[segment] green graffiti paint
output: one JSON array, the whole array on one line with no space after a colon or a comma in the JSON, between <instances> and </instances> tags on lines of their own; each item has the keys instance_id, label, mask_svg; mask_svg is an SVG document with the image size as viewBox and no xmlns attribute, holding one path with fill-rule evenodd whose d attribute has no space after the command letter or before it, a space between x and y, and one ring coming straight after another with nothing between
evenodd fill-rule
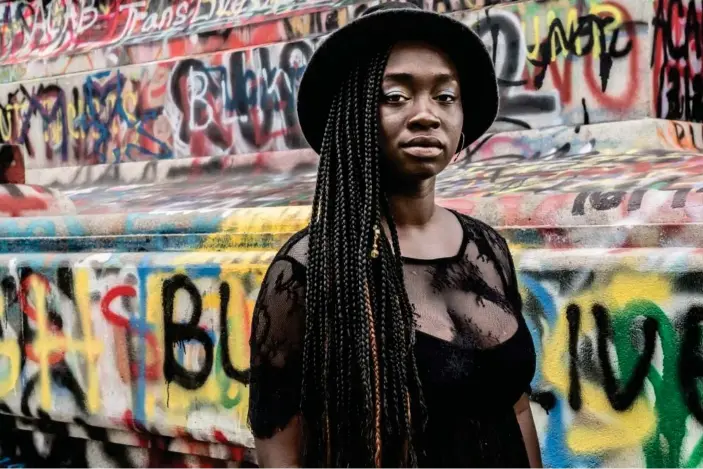
<instances>
[{"instance_id":1,"label":"green graffiti paint","mask_svg":"<svg viewBox=\"0 0 703 469\"><path fill-rule=\"evenodd\" d=\"M221 403L224 408L230 409L238 405L242 399L241 387L238 386L237 394L233 397L229 397L229 387L233 384L233 380L229 378L223 369L221 357L222 351L222 347L216 347L215 370L217 382L220 389L221 399Z\"/></svg>"},{"instance_id":2,"label":"green graffiti paint","mask_svg":"<svg viewBox=\"0 0 703 469\"><path fill-rule=\"evenodd\" d=\"M633 346L631 334L635 320L642 318L654 318L658 324L658 334L663 355L663 364L661 373L651 364L648 378L655 395L655 409L657 417L657 429L644 446L644 451L647 467L680 467L685 462L681 460L681 452L686 430L686 423L689 413L683 400L679 386L678 366L680 350L680 342L676 331L669 319L659 306L649 300L637 300L629 303L613 316L613 339L617 354L619 370L633 370L640 352ZM694 462L693 454L688 463ZM703 447L699 452L703 457ZM664 439L668 444L661 444Z\"/></svg>"}]
</instances>

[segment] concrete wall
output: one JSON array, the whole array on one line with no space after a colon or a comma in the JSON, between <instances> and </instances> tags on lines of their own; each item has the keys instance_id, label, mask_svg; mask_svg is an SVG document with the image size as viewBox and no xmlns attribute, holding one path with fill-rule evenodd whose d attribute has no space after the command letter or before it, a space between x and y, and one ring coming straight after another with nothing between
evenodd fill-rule
<instances>
[{"instance_id":1,"label":"concrete wall","mask_svg":"<svg viewBox=\"0 0 703 469\"><path fill-rule=\"evenodd\" d=\"M45 11L24 1L0 4L4 25L0 39L0 139L22 150L27 182L62 192L8 185L6 200L27 210L1 211L0 250L0 465L43 466L245 465L252 461L252 438L246 427L249 320L260 280L278 245L306 223L315 179L316 157L302 141L293 109L297 82L319 38L355 17L368 3L349 1L282 2L200 1L129 3L53 0ZM539 352L532 399L545 462L550 467L703 467L703 407L698 383L700 324L703 319L703 232L703 151L700 0L522 1L425 0L422 7L448 13L475 27L494 55L501 85L502 111L492 131L459 157L437 182L441 202L497 226L513 247L527 319ZM54 212L38 216L29 206L42 196Z\"/></svg>"},{"instance_id":2,"label":"concrete wall","mask_svg":"<svg viewBox=\"0 0 703 469\"><path fill-rule=\"evenodd\" d=\"M1 75L15 80L0 87L0 140L15 143L23 147L30 176L34 177L33 169L198 157L269 153L307 148L298 130L295 109L297 83L320 35L344 25L364 8L364 3L276 20L230 29L178 37L142 44L113 46L114 40L103 40L109 47L71 55L46 54L40 59L5 65ZM637 118L651 115L650 28L654 12L651 2L625 0L617 3L589 2L587 9L575 1L559 0L546 3L520 2L487 9L466 9L463 2L427 2L426 8L458 10L451 14L476 28L494 54L501 83L502 107L495 130L516 130ZM110 29L114 16L106 15L103 20L96 19L94 29ZM42 53L41 47L29 57Z\"/></svg>"}]
</instances>

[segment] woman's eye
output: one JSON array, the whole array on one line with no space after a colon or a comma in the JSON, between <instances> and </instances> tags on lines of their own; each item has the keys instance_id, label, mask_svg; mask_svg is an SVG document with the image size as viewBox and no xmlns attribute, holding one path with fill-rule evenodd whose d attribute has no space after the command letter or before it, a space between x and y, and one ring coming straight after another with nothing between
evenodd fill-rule
<instances>
[{"instance_id":1,"label":"woman's eye","mask_svg":"<svg viewBox=\"0 0 703 469\"><path fill-rule=\"evenodd\" d=\"M407 99L403 94L399 93L388 93L384 95L384 98L385 102L392 103L399 103L404 101Z\"/></svg>"},{"instance_id":2,"label":"woman's eye","mask_svg":"<svg viewBox=\"0 0 703 469\"><path fill-rule=\"evenodd\" d=\"M440 94L437 98L440 102L445 103L451 103L455 101L456 99L455 95L448 93L442 93L444 94Z\"/></svg>"}]
</instances>

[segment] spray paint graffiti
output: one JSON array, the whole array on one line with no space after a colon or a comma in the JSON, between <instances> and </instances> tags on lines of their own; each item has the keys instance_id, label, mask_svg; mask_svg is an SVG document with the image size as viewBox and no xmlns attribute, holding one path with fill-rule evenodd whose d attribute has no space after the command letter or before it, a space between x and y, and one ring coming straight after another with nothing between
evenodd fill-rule
<instances>
[{"instance_id":1,"label":"spray paint graffiti","mask_svg":"<svg viewBox=\"0 0 703 469\"><path fill-rule=\"evenodd\" d=\"M17 91L8 94L7 104L0 106L0 137L3 141L23 145L29 158L27 167L31 167L32 158L40 157L49 161L66 162L83 162L118 161L122 159L159 158L170 158L171 150L164 142L163 132L171 129L163 122L165 116L159 119L162 108L159 95L165 92L166 72L157 66L151 75L130 79L118 71L114 73L102 72L87 76L67 89L52 84L40 85L28 89L21 85ZM137 92L135 86L140 78L149 81Z\"/></svg>"},{"instance_id":2,"label":"spray paint graffiti","mask_svg":"<svg viewBox=\"0 0 703 469\"><path fill-rule=\"evenodd\" d=\"M119 46L160 40L183 34L203 32L273 19L284 14L298 13L323 8L344 6L345 1L314 0L306 1L289 0L282 2L250 2L238 0L220 0L208 2L197 0L182 0L175 2L159 0L118 2L98 0L55 0L38 4L21 0L3 3L0 14L3 33L0 37L0 60L6 64L70 54L98 48Z\"/></svg>"},{"instance_id":3,"label":"spray paint graffiti","mask_svg":"<svg viewBox=\"0 0 703 469\"><path fill-rule=\"evenodd\" d=\"M301 41L273 47L215 55L206 60L186 59L177 63L106 71L75 78L61 85L44 84L9 92L7 103L0 107L0 139L25 147L28 168L36 167L39 161L46 161L40 166L86 164L165 159L183 155L198 156L246 153L269 149L301 148L304 144L297 126L294 98L298 82L313 49L309 42Z\"/></svg>"},{"instance_id":4,"label":"spray paint graffiti","mask_svg":"<svg viewBox=\"0 0 703 469\"><path fill-rule=\"evenodd\" d=\"M207 64L194 60L181 61L172 72L170 90L172 100L180 115L180 125L178 129L178 140L183 143L190 142L188 152L197 155L212 155L233 153L233 140L241 142L237 147L237 153L251 153L268 147L278 139L284 148L301 148L306 144L297 128L295 101L297 86L313 51L312 45L303 41L283 45L275 55L270 48L260 48L253 51L231 53L223 65ZM201 134L203 139L193 138L192 132Z\"/></svg>"},{"instance_id":5,"label":"spray paint graffiti","mask_svg":"<svg viewBox=\"0 0 703 469\"><path fill-rule=\"evenodd\" d=\"M693 0L686 2L679 0L658 0L654 2L655 12L653 23L654 34L651 64L652 68L652 79L653 103L655 115L662 118L688 120L695 122L703 122L703 76L700 71L702 54L701 45L701 24L700 15L703 7L700 2Z\"/></svg>"},{"instance_id":6,"label":"spray paint graffiti","mask_svg":"<svg viewBox=\"0 0 703 469\"><path fill-rule=\"evenodd\" d=\"M0 347L3 374L0 391L12 414L30 416L46 415L51 421L71 419L77 426L92 425L97 417L106 418L123 431L145 426L151 434L186 435L211 443L252 444L245 425L248 320L259 282L278 244L303 225L309 212L287 208L270 212L258 209L231 212L214 227L206 240L197 241L195 253L98 253L50 255L7 254L0 257L3 302ZM533 397L547 465L565 467L631 465L699 467L701 460L700 400L696 393L698 325L703 318L700 307L703 255L699 248L603 248L585 254L582 250L523 249L514 244L526 315L539 350L540 368L533 384ZM586 204L583 215L609 209ZM120 465L134 464L129 451ZM645 197L640 211L656 200ZM121 453L107 453L113 464ZM55 247L43 245L40 249L55 252ZM269 234L280 235L273 243Z\"/></svg>"},{"instance_id":7,"label":"spray paint graffiti","mask_svg":"<svg viewBox=\"0 0 703 469\"><path fill-rule=\"evenodd\" d=\"M544 7L536 8L533 3L491 9L469 14L470 22L488 45L493 54L502 97L499 124L494 130L522 129L564 124L586 124L604 120L616 119L621 116L647 112L644 103L646 95L640 79L646 72L646 65L640 40L647 35L646 11L633 2L604 3L590 2L587 8L568 2L551 2ZM574 87L575 83L584 83L588 86Z\"/></svg>"},{"instance_id":8,"label":"spray paint graffiti","mask_svg":"<svg viewBox=\"0 0 703 469\"><path fill-rule=\"evenodd\" d=\"M351 2L337 2L324 8L319 7L308 13L302 13L308 9L291 12L285 15L268 15L251 19L265 22L250 22L230 28L219 28L204 33L189 29L187 35L168 36L163 39L119 45L105 45L85 51L47 57L15 63L0 64L0 83L43 78L71 73L80 73L99 69L141 64L202 54L313 38L317 36L330 33L357 17L369 7L378 4L379 0L361 3L357 2L344 7L331 7ZM423 7L446 13L474 8L478 5L466 1L442 1L425 0ZM499 2L484 2L490 4Z\"/></svg>"},{"instance_id":9,"label":"spray paint graffiti","mask_svg":"<svg viewBox=\"0 0 703 469\"><path fill-rule=\"evenodd\" d=\"M550 466L606 466L618 464L653 467L699 467L701 461L700 400L696 383L701 312L698 284L702 275L697 269L665 272L639 268L589 269L547 268L543 258L541 270L524 269L520 275L534 337L542 346L542 366L537 378L535 398L550 413L546 417L546 432L554 436L545 438L544 453L545 463ZM618 262L625 262L631 254L626 250L618 254ZM679 256L676 251L663 256ZM531 254L530 263L537 259Z\"/></svg>"},{"instance_id":10,"label":"spray paint graffiti","mask_svg":"<svg viewBox=\"0 0 703 469\"><path fill-rule=\"evenodd\" d=\"M352 19L367 4L319 2L326 10L282 17L298 5L259 3L264 14L226 15L193 25L194 13L188 19L190 38L174 25L188 2L126 4L121 17L113 7L88 1L48 3L52 10L5 5L4 62L26 78L34 70L57 77L0 86L0 140L18 145L26 157L28 181L49 181L62 186L79 214L5 218L0 229L0 395L4 402L0 441L0 465L138 466L244 464L253 441L246 424L249 316L261 277L277 247L308 220L316 160L303 143L294 114L296 85L319 38ZM703 201L701 125L682 121L612 125L612 120L643 118L660 101L662 117L695 119L694 78L688 98L682 85L674 93L668 77L699 69L694 36L699 8L696 1L641 2L636 0L523 2L476 11L465 11L497 2L433 1L424 7L447 12L473 26L491 50L498 70L503 106L495 130L518 129L483 138L437 182L441 202L499 227L514 249L520 284L540 363L532 398L545 461L550 467L703 466L703 419L698 384L703 256L699 246ZM665 76L665 85L648 94L648 24L653 23L653 77ZM244 2L203 2L193 13L220 6L225 12ZM128 34L96 27L124 18ZM208 35L206 28L246 23L248 27ZM30 186L1 186L34 196ZM10 40L7 27L19 34Z\"/></svg>"},{"instance_id":11,"label":"spray paint graffiti","mask_svg":"<svg viewBox=\"0 0 703 469\"><path fill-rule=\"evenodd\" d=\"M142 67L132 66L19 86L7 85L0 87L0 138L23 147L28 169L189 157L212 156L301 149L307 147L297 125L294 100L298 82L315 47L315 38L238 51L223 52ZM647 112L638 71L644 63L637 42L647 29L640 27L643 9L632 6L632 0L617 5L593 3L588 11L580 11L575 0L550 3L550 7L527 12L522 5L502 5L476 13L452 13L477 29L494 53L501 84L503 105L496 130L603 121L630 113ZM583 71L588 87L572 91L575 66ZM345 18L326 16L331 29ZM547 27L553 32L540 37L542 28ZM591 68L600 69L596 76Z\"/></svg>"},{"instance_id":12,"label":"spray paint graffiti","mask_svg":"<svg viewBox=\"0 0 703 469\"><path fill-rule=\"evenodd\" d=\"M155 435L192 438L217 445L251 445L251 437L246 429L249 324L254 293L266 265L240 265L235 255L220 257L224 264L213 263L211 255L199 256L204 263L191 256L187 262L181 255L172 256L170 263L156 260L147 268L147 258L115 268L110 255L97 254L85 256L65 256L55 264L42 261L41 256L16 263L7 258L2 261L0 312L4 322L0 326L0 351L3 373L0 390L7 412L52 422L69 421L81 427L94 427L96 422L111 422L107 427L125 431L141 428ZM53 445L56 459L68 448ZM3 455L10 454L7 447L2 447ZM220 459L231 459L233 452ZM103 423L95 429L105 431Z\"/></svg>"},{"instance_id":13,"label":"spray paint graffiti","mask_svg":"<svg viewBox=\"0 0 703 469\"><path fill-rule=\"evenodd\" d=\"M57 190L45 188L38 186L7 183L5 184L0 184L0 218L13 217L45 216L52 215L66 215L75 213L75 206L68 198Z\"/></svg>"}]
</instances>

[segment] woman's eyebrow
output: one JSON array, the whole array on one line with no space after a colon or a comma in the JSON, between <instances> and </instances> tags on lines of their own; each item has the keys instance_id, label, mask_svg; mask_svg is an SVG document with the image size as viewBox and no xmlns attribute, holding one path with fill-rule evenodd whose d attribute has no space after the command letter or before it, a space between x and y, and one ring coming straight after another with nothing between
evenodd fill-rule
<instances>
[{"instance_id":1,"label":"woman's eyebrow","mask_svg":"<svg viewBox=\"0 0 703 469\"><path fill-rule=\"evenodd\" d=\"M401 83L408 83L413 81L417 78L413 74L405 72L389 72L384 75L383 80L386 81L393 81ZM436 82L440 82L444 83L451 82L459 82L456 76L450 73L437 73L432 76L432 79Z\"/></svg>"},{"instance_id":2,"label":"woman's eyebrow","mask_svg":"<svg viewBox=\"0 0 703 469\"><path fill-rule=\"evenodd\" d=\"M412 82L414 80L414 76L412 74L404 72L391 72L385 74L383 78L384 81L408 82Z\"/></svg>"},{"instance_id":3,"label":"woman's eyebrow","mask_svg":"<svg viewBox=\"0 0 703 469\"><path fill-rule=\"evenodd\" d=\"M454 82L458 83L458 79L454 74L448 73L442 73L435 75L435 81L445 83Z\"/></svg>"}]
</instances>

